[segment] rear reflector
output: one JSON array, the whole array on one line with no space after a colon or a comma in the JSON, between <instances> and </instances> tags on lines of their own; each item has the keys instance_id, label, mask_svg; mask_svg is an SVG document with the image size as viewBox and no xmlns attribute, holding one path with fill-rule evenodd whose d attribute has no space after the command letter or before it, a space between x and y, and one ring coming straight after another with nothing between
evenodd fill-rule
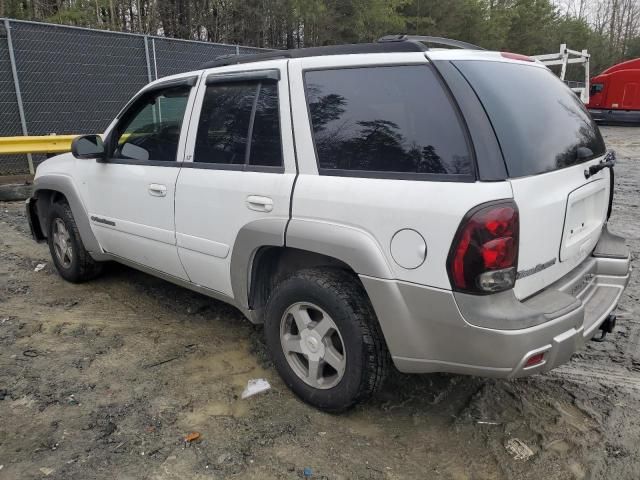
<instances>
[{"instance_id":1,"label":"rear reflector","mask_svg":"<svg viewBox=\"0 0 640 480\"><path fill-rule=\"evenodd\" d=\"M513 53L509 52L501 52L501 55L505 58L516 60L531 62L535 62L532 58L522 54Z\"/></svg>"},{"instance_id":2,"label":"rear reflector","mask_svg":"<svg viewBox=\"0 0 640 480\"><path fill-rule=\"evenodd\" d=\"M527 360L525 366L525 368L534 366L539 364L543 362L544 360L544 353L541 353L534 355Z\"/></svg>"}]
</instances>

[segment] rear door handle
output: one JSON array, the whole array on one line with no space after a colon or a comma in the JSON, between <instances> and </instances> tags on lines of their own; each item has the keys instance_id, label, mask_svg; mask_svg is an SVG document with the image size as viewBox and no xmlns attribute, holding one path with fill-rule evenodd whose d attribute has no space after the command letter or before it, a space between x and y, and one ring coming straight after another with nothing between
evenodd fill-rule
<instances>
[{"instance_id":1,"label":"rear door handle","mask_svg":"<svg viewBox=\"0 0 640 480\"><path fill-rule=\"evenodd\" d=\"M268 197L253 195L247 197L246 203L249 209L257 211L266 212L271 212L273 209L273 200Z\"/></svg>"},{"instance_id":2,"label":"rear door handle","mask_svg":"<svg viewBox=\"0 0 640 480\"><path fill-rule=\"evenodd\" d=\"M161 197L165 197L167 192L167 186L153 183L148 186L148 191L150 195L155 196Z\"/></svg>"}]
</instances>

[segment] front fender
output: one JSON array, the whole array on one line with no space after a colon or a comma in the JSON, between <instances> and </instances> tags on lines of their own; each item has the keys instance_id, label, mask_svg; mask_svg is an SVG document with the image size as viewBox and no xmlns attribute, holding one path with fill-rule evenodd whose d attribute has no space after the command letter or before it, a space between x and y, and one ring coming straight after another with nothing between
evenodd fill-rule
<instances>
[{"instance_id":1,"label":"front fender","mask_svg":"<svg viewBox=\"0 0 640 480\"><path fill-rule=\"evenodd\" d=\"M70 207L82 241L85 248L96 261L109 259L103 252L91 228L87 212L85 207L71 177L65 174L53 173L46 173L36 177L34 181L34 195L37 199L39 220L42 231L46 233L48 218L46 218L48 210L40 201L46 203L52 201L51 192L58 192L64 195Z\"/></svg>"}]
</instances>

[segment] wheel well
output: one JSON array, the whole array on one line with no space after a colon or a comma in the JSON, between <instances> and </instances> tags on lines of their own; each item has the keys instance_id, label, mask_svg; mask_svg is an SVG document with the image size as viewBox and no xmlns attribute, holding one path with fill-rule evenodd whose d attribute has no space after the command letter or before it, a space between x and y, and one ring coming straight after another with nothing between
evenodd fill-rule
<instances>
[{"instance_id":1,"label":"wheel well","mask_svg":"<svg viewBox=\"0 0 640 480\"><path fill-rule=\"evenodd\" d=\"M37 199L36 208L42 232L45 238L46 238L48 234L49 224L48 226L50 208L54 203L65 202L67 201L65 195L57 191L44 189L37 191L36 196Z\"/></svg>"},{"instance_id":2,"label":"wheel well","mask_svg":"<svg viewBox=\"0 0 640 480\"><path fill-rule=\"evenodd\" d=\"M294 248L282 247L262 247L256 253L252 262L248 304L251 309L261 312L275 286L294 272L302 269L322 267L345 270L356 275L352 268L342 261L332 257L309 251Z\"/></svg>"}]
</instances>

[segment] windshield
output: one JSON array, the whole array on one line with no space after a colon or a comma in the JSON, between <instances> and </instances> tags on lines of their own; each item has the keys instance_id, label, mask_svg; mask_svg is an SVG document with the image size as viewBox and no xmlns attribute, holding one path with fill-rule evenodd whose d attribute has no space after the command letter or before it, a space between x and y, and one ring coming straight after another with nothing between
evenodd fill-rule
<instances>
[{"instance_id":1,"label":"windshield","mask_svg":"<svg viewBox=\"0 0 640 480\"><path fill-rule=\"evenodd\" d=\"M486 110L500 143L510 177L528 176L560 169L590 160L605 153L605 146L601 134L580 99L548 69L519 63L469 60L453 62L471 84Z\"/></svg>"}]
</instances>

